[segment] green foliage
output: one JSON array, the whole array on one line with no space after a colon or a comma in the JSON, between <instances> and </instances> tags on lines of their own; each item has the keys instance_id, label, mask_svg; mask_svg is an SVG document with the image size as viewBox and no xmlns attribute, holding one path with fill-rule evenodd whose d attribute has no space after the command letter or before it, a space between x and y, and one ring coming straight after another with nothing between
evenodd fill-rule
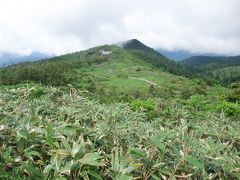
<instances>
[{"instance_id":1,"label":"green foliage","mask_svg":"<svg viewBox=\"0 0 240 180\"><path fill-rule=\"evenodd\" d=\"M179 178L208 179L213 178L232 179L238 176L240 143L239 122L230 120L221 115L213 114L201 121L190 119L188 111L183 107L177 106L177 104L169 103L159 100L160 105L150 101L135 100L132 104L132 109L143 109L150 111L157 107L162 109L161 116L147 121L146 112L132 111L128 105L120 103L109 105L100 104L82 96L82 92L74 88L64 91L58 88L47 88L35 86L22 86L16 87L6 87L0 88L0 111L3 115L0 124L0 168L4 170L1 174L0 178L11 179L12 175L17 179L151 179L175 179ZM199 108L195 101L200 99L201 105L204 100L203 96L191 97L194 107ZM39 92L45 92L40 97Z\"/></svg>"},{"instance_id":2,"label":"green foliage","mask_svg":"<svg viewBox=\"0 0 240 180\"><path fill-rule=\"evenodd\" d=\"M228 94L227 99L229 102L240 103L240 83L233 83L232 85L231 83L231 88L233 89L231 93Z\"/></svg>"},{"instance_id":3,"label":"green foliage","mask_svg":"<svg viewBox=\"0 0 240 180\"><path fill-rule=\"evenodd\" d=\"M193 95L195 96L191 96L190 99L187 100L187 104L191 107L197 110L206 110L207 108L208 102L205 96L203 95Z\"/></svg>"},{"instance_id":4,"label":"green foliage","mask_svg":"<svg viewBox=\"0 0 240 180\"><path fill-rule=\"evenodd\" d=\"M192 73L196 75L205 79L210 86L212 84L211 80L212 81L219 83L223 85L228 85L232 83L232 82L236 82L240 80L240 56L222 57L199 56L195 56L189 58L182 61L181 64L186 66L192 69Z\"/></svg>"},{"instance_id":5,"label":"green foliage","mask_svg":"<svg viewBox=\"0 0 240 180\"><path fill-rule=\"evenodd\" d=\"M240 116L240 106L238 104L230 102L228 102L224 101L220 103L216 106L216 110L219 112L223 111L225 113L230 116Z\"/></svg>"},{"instance_id":6,"label":"green foliage","mask_svg":"<svg viewBox=\"0 0 240 180\"><path fill-rule=\"evenodd\" d=\"M31 89L30 90L29 95L29 99L32 99L39 98L44 95L45 95L45 91L44 88L40 87L41 86L37 86Z\"/></svg>"},{"instance_id":7,"label":"green foliage","mask_svg":"<svg viewBox=\"0 0 240 180\"><path fill-rule=\"evenodd\" d=\"M154 102L149 100L135 100L133 101L132 101L130 105L131 109L135 111L138 110L148 113L154 110L155 106Z\"/></svg>"}]
</instances>

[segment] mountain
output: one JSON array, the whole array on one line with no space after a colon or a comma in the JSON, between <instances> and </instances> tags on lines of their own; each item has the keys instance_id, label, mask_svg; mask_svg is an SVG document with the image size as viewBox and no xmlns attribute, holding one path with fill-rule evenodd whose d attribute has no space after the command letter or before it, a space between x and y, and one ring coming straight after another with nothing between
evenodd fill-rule
<instances>
[{"instance_id":1,"label":"mountain","mask_svg":"<svg viewBox=\"0 0 240 180\"><path fill-rule=\"evenodd\" d=\"M54 55L48 54L46 54L38 52L34 52L29 55L22 55L15 53L0 53L0 67L7 66L12 64L16 64L22 62L33 61L49 58L53 56Z\"/></svg>"},{"instance_id":2,"label":"mountain","mask_svg":"<svg viewBox=\"0 0 240 180\"><path fill-rule=\"evenodd\" d=\"M110 45L100 46L83 51L68 54L39 61L18 64L0 69L0 84L9 85L30 82L53 86L65 86L70 83L73 86L90 92L103 91L111 89L110 93L116 93L115 87L116 88L124 94L136 92L136 95L143 96L147 94L150 86L154 89L159 88L159 93L163 95L166 93L171 93L172 86L170 82L173 81L177 83L173 84L178 95L184 90L187 89L183 87L190 81L183 77L179 77L179 75L190 76L191 74L185 67L169 60L159 53L137 40L130 40L122 46ZM110 97L106 94L105 100L110 101ZM121 98L120 94L114 98ZM92 95L96 96L97 92Z\"/></svg>"},{"instance_id":3,"label":"mountain","mask_svg":"<svg viewBox=\"0 0 240 180\"><path fill-rule=\"evenodd\" d=\"M139 50L147 52L151 52L156 53L158 52L144 44L138 40L136 39L132 39L121 43L119 43L119 46L125 49L134 50ZM162 56L160 53L158 54Z\"/></svg>"},{"instance_id":4,"label":"mountain","mask_svg":"<svg viewBox=\"0 0 240 180\"><path fill-rule=\"evenodd\" d=\"M167 58L163 55L154 49L147 46L138 40L136 39L131 39L133 40L126 41L122 43L120 43L120 47L124 48L129 50L141 59L153 65L154 66L161 68L166 71L177 75L187 76L188 77L193 75L190 69L186 68L186 67Z\"/></svg>"},{"instance_id":5,"label":"mountain","mask_svg":"<svg viewBox=\"0 0 240 180\"><path fill-rule=\"evenodd\" d=\"M211 65L215 65L215 67L226 67L231 66L240 65L240 56L231 56L227 57L223 56L214 56L216 57L210 56L195 56L182 60L181 63L182 64L190 66L205 66L211 64Z\"/></svg>"},{"instance_id":6,"label":"mountain","mask_svg":"<svg viewBox=\"0 0 240 180\"><path fill-rule=\"evenodd\" d=\"M208 78L213 80L224 85L228 85L234 82L240 81L240 56L229 56L231 57L219 56L214 57L208 56L194 56L189 58L188 58L180 62L182 65L187 66L191 68L194 68L197 73L202 77Z\"/></svg>"},{"instance_id":7,"label":"mountain","mask_svg":"<svg viewBox=\"0 0 240 180\"><path fill-rule=\"evenodd\" d=\"M191 53L190 51L182 50L169 51L164 49L157 49L158 52L162 54L169 59L179 62L194 56L204 56L215 57L219 56L219 55L212 53Z\"/></svg>"},{"instance_id":8,"label":"mountain","mask_svg":"<svg viewBox=\"0 0 240 180\"><path fill-rule=\"evenodd\" d=\"M175 51L170 51L163 49L157 49L158 52L162 54L169 59L176 61L180 61L190 57L194 55L195 54L193 54L188 51L181 50Z\"/></svg>"}]
</instances>

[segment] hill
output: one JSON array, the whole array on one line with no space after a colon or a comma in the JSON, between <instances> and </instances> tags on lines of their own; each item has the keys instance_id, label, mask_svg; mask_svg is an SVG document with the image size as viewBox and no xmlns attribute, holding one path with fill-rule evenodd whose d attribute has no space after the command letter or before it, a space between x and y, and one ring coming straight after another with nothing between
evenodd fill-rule
<instances>
[{"instance_id":1,"label":"hill","mask_svg":"<svg viewBox=\"0 0 240 180\"><path fill-rule=\"evenodd\" d=\"M69 54L40 61L39 62L23 63L0 69L0 83L9 85L27 82L33 82L47 85L64 86L70 84L78 88L86 89L90 91L107 87L122 87L119 89L134 89L144 91L151 85L156 87L162 84L166 84L160 89L166 89L169 80L176 81L183 81L181 86L179 82L179 87L175 87L180 90L183 85L189 82L184 78L175 76L175 75L190 74L183 66L179 65L174 62L169 60L157 52L136 40L130 40L122 48L115 45L108 45L92 48L88 50Z\"/></svg>"},{"instance_id":2,"label":"hill","mask_svg":"<svg viewBox=\"0 0 240 180\"><path fill-rule=\"evenodd\" d=\"M188 77L193 76L193 74L190 69L180 64L168 59L160 53L149 47L145 45L139 41L135 39L134 39L121 43L121 48L122 47L125 49L131 50L134 54L140 58L156 67L158 67L166 71L174 74Z\"/></svg>"},{"instance_id":3,"label":"hill","mask_svg":"<svg viewBox=\"0 0 240 180\"><path fill-rule=\"evenodd\" d=\"M181 61L182 66L183 65L191 67L196 69L194 70L199 73L201 77L209 77L213 80L224 85L228 85L234 82L240 81L240 70L239 72L240 66L240 56L225 57L221 56L217 57L205 56L194 56Z\"/></svg>"},{"instance_id":4,"label":"hill","mask_svg":"<svg viewBox=\"0 0 240 180\"><path fill-rule=\"evenodd\" d=\"M0 67L7 66L14 64L20 63L22 62L35 61L48 58L52 57L54 55L39 53L41 52L34 52L29 55L22 55L14 53L0 53Z\"/></svg>"},{"instance_id":5,"label":"hill","mask_svg":"<svg viewBox=\"0 0 240 180\"><path fill-rule=\"evenodd\" d=\"M240 56L232 56L228 57L220 56L192 56L192 57L185 59L182 61L181 62L182 64L190 66L207 66L211 65L212 66L208 68L216 68L227 67L231 66L240 65Z\"/></svg>"},{"instance_id":6,"label":"hill","mask_svg":"<svg viewBox=\"0 0 240 180\"><path fill-rule=\"evenodd\" d=\"M165 56L169 59L176 61L181 61L192 56L194 55L190 53L190 52L182 50L174 51L170 51L163 49L157 49L157 51Z\"/></svg>"},{"instance_id":7,"label":"hill","mask_svg":"<svg viewBox=\"0 0 240 180\"><path fill-rule=\"evenodd\" d=\"M204 56L213 57L219 56L219 55L212 53L191 53L190 51L184 50L174 50L170 51L165 49L157 49L158 52L162 54L169 59L179 62L180 61L182 61L189 58L197 56L202 56L200 57Z\"/></svg>"}]
</instances>

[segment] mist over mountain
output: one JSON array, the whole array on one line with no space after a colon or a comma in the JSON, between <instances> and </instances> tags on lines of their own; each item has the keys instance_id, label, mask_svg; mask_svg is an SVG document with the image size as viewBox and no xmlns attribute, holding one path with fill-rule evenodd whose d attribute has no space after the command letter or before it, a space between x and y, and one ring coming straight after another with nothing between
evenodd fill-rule
<instances>
[{"instance_id":1,"label":"mist over mountain","mask_svg":"<svg viewBox=\"0 0 240 180\"><path fill-rule=\"evenodd\" d=\"M158 49L155 51L157 51L162 54L169 59L176 61L181 61L194 56L201 56L216 57L223 56L225 55L221 55L212 53L191 53L190 51L184 50L176 50L170 51L163 49Z\"/></svg>"},{"instance_id":2,"label":"mist over mountain","mask_svg":"<svg viewBox=\"0 0 240 180\"><path fill-rule=\"evenodd\" d=\"M40 52L34 51L36 52L33 52L29 55L22 55L15 53L7 53L9 52L0 53L0 67L8 66L10 65L19 63L24 62L35 61L43 59L45 59L55 56L52 54L45 54Z\"/></svg>"}]
</instances>

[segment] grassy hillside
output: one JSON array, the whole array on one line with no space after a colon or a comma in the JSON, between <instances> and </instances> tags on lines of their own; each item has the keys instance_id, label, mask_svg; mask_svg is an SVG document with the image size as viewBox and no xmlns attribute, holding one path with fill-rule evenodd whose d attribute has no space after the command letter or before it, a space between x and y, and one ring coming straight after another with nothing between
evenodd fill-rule
<instances>
[{"instance_id":1,"label":"grassy hillside","mask_svg":"<svg viewBox=\"0 0 240 180\"><path fill-rule=\"evenodd\" d=\"M0 179L127 179L235 179L240 177L239 165L240 139L239 129L240 109L240 84L232 84L231 89L199 79L195 79L179 76L183 72L184 68L170 61L163 56L137 41L130 47L102 46L38 62L20 64L0 69ZM177 72L176 67L180 67Z\"/></svg>"},{"instance_id":2,"label":"grassy hillside","mask_svg":"<svg viewBox=\"0 0 240 180\"><path fill-rule=\"evenodd\" d=\"M149 92L150 89L153 94L157 94L160 96L165 96L165 94L171 94L180 96L186 92L186 86L189 91L188 96L197 92L194 91L204 91L205 87L202 87L201 83L190 81L186 78L167 73L172 70L177 74L182 70L176 65L155 51L147 47L143 50L136 50L133 45L129 50L126 46L124 49L117 46L100 46L89 50L70 54L38 62L20 64L0 69L0 83L7 85L20 84L18 83L32 82L55 86L66 86L70 84L74 87L89 91L94 97L103 101L114 101L113 96L117 101L121 100L126 101L140 97L144 98L152 96ZM109 55L102 55L101 52L103 50L111 52ZM106 96L101 96L103 92ZM179 69L175 72L173 69Z\"/></svg>"}]
</instances>

